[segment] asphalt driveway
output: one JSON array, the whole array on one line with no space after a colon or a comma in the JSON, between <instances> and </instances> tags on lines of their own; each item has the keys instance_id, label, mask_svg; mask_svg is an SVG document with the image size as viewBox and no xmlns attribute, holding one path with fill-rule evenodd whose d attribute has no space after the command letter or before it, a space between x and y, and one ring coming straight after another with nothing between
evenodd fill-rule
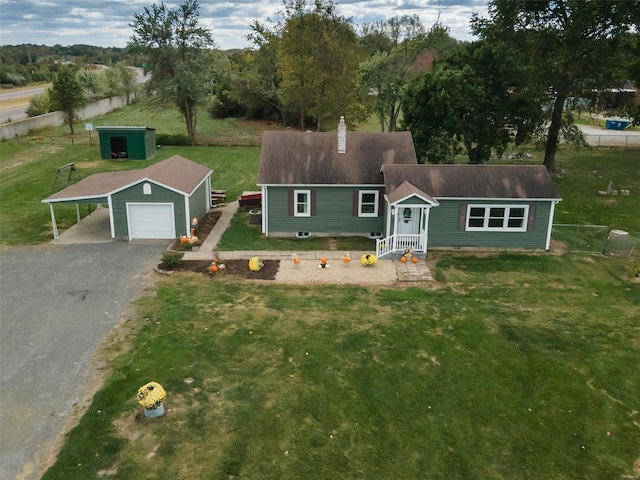
<instances>
[{"instance_id":1,"label":"asphalt driveway","mask_svg":"<svg viewBox=\"0 0 640 480\"><path fill-rule=\"evenodd\" d=\"M167 243L143 243L113 241L99 244L55 245L0 250L0 478L37 479L42 453L53 443L77 404L82 400L88 363L93 351L109 330L113 328L129 303L141 293L143 281L159 258Z\"/></svg>"}]
</instances>

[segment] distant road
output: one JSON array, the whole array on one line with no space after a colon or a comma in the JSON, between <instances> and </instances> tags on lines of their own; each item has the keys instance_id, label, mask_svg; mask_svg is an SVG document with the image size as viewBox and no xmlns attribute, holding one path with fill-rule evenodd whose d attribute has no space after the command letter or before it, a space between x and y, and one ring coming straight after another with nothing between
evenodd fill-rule
<instances>
[{"instance_id":1,"label":"distant road","mask_svg":"<svg viewBox=\"0 0 640 480\"><path fill-rule=\"evenodd\" d=\"M5 100L14 100L24 98L24 105L7 108L0 108L0 123L5 123L9 120L13 121L27 118L26 110L30 99L35 96L42 93L47 89L46 85L37 87L15 91L11 91L4 93L0 93L0 101Z\"/></svg>"},{"instance_id":2,"label":"distant road","mask_svg":"<svg viewBox=\"0 0 640 480\"><path fill-rule=\"evenodd\" d=\"M27 118L26 110L30 99L36 95L43 93L47 87L45 86L41 86L28 89L3 93L0 94L0 101L5 100L13 100L21 98L25 98L25 105L7 108L6 109L0 108L0 124L6 123L10 120L13 121ZM144 76L142 68L135 67L131 67L136 73L136 80L138 84L145 83L149 78Z\"/></svg>"},{"instance_id":3,"label":"distant road","mask_svg":"<svg viewBox=\"0 0 640 480\"><path fill-rule=\"evenodd\" d=\"M39 94L43 93L47 87L41 86L39 87L35 87L30 89L26 89L17 91L12 91L4 93L0 93L0 100L4 100L15 99L25 97L32 97Z\"/></svg>"}]
</instances>

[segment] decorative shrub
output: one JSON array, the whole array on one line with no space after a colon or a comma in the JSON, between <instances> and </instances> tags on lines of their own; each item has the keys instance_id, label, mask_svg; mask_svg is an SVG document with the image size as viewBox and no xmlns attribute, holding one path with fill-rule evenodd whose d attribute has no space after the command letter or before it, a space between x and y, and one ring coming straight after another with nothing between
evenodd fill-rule
<instances>
[{"instance_id":1,"label":"decorative shrub","mask_svg":"<svg viewBox=\"0 0 640 480\"><path fill-rule=\"evenodd\" d=\"M179 252L165 251L162 255L162 263L170 267L174 267L178 265L183 257L183 253Z\"/></svg>"},{"instance_id":2,"label":"decorative shrub","mask_svg":"<svg viewBox=\"0 0 640 480\"><path fill-rule=\"evenodd\" d=\"M160 145L185 146L191 145L187 136L183 134L166 134L162 133L160 134L156 134L156 143Z\"/></svg>"}]
</instances>

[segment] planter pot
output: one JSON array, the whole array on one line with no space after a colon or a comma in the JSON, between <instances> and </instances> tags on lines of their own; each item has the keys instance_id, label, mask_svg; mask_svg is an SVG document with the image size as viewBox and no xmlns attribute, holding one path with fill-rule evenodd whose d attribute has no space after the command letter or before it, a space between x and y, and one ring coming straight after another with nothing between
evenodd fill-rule
<instances>
[{"instance_id":1,"label":"planter pot","mask_svg":"<svg viewBox=\"0 0 640 480\"><path fill-rule=\"evenodd\" d=\"M144 409L144 416L148 418L153 418L158 417L163 415L165 411L164 405L160 405L159 407L152 409Z\"/></svg>"}]
</instances>

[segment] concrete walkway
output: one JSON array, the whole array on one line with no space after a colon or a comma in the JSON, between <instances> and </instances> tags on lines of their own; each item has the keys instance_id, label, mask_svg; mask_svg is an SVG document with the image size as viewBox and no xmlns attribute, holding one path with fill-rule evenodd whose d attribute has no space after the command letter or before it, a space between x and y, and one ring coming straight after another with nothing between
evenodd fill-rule
<instances>
[{"instance_id":1,"label":"concrete walkway","mask_svg":"<svg viewBox=\"0 0 640 480\"><path fill-rule=\"evenodd\" d=\"M294 252L284 251L220 251L216 248L224 232L228 227L231 220L239 207L239 202L235 201L221 207L222 215L208 236L203 242L198 251L185 252L183 260L212 260L216 254L227 260L248 259L257 255L262 259L269 260L291 260ZM433 281L433 277L429 268L425 261L424 256L418 256L419 261L415 263L410 262L402 263L399 258L385 259L381 261L391 261L395 265L398 282L416 282ZM343 251L304 251L296 253L301 262L308 261L319 262L321 258L325 258L330 262L341 262ZM372 253L352 251L351 255L352 259L358 259L365 253Z\"/></svg>"}]
</instances>

